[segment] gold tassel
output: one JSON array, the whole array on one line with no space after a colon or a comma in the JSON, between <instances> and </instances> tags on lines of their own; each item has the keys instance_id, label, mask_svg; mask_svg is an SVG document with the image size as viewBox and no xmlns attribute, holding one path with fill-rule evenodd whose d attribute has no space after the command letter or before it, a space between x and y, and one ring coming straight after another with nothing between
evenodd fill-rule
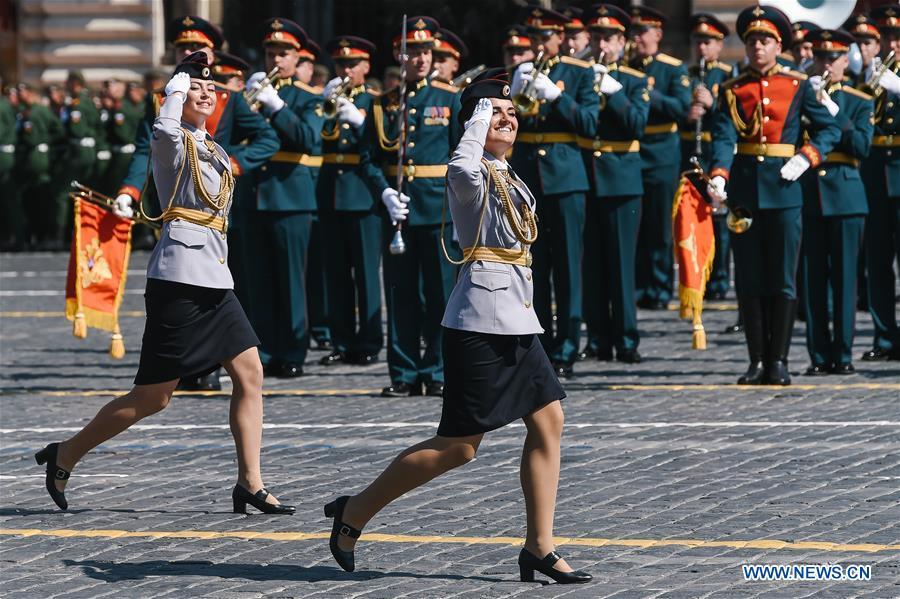
<instances>
[{"instance_id":1,"label":"gold tassel","mask_svg":"<svg viewBox=\"0 0 900 599\"><path fill-rule=\"evenodd\" d=\"M115 359L123 359L125 353L124 339L117 324L111 337L110 356Z\"/></svg>"},{"instance_id":2,"label":"gold tassel","mask_svg":"<svg viewBox=\"0 0 900 599\"><path fill-rule=\"evenodd\" d=\"M705 331L703 324L699 320L693 325L692 346L694 350L707 350L707 343Z\"/></svg>"},{"instance_id":3,"label":"gold tassel","mask_svg":"<svg viewBox=\"0 0 900 599\"><path fill-rule=\"evenodd\" d=\"M82 312L76 312L73 322L73 336L77 338L83 339L87 337L87 326L84 313Z\"/></svg>"}]
</instances>

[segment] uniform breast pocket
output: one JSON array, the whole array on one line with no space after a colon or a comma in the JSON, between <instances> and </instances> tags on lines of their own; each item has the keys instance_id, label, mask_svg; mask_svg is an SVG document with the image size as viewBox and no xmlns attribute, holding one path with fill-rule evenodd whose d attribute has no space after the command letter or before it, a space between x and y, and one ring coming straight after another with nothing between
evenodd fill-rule
<instances>
[{"instance_id":1,"label":"uniform breast pocket","mask_svg":"<svg viewBox=\"0 0 900 599\"><path fill-rule=\"evenodd\" d=\"M481 268L477 269L473 267L470 273L470 279L473 285L486 289L490 291L494 291L508 288L511 284L511 275L508 270L488 268Z\"/></svg>"},{"instance_id":2,"label":"uniform breast pocket","mask_svg":"<svg viewBox=\"0 0 900 599\"><path fill-rule=\"evenodd\" d=\"M175 220L170 223L168 235L170 239L190 248L200 248L204 247L207 241L208 231L207 227L180 220Z\"/></svg>"}]
</instances>

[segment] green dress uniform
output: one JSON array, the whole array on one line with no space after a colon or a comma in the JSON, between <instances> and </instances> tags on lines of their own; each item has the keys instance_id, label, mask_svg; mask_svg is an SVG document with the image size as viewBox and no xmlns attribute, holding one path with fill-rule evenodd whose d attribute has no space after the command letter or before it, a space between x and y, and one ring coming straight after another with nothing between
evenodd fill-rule
<instances>
[{"instance_id":1,"label":"green dress uniform","mask_svg":"<svg viewBox=\"0 0 900 599\"><path fill-rule=\"evenodd\" d=\"M750 211L754 221L747 231L733 238L738 294L751 365L738 382L744 384L790 384L787 360L796 306L796 273L800 252L802 192L799 182L783 179L781 172L786 163L799 153L805 157L813 168L817 167L840 139L841 131L836 121L816 98L816 93L804 74L784 69L776 64L764 74L751 69L723 84L712 130L711 177L722 176L728 181L728 205L732 211L738 208ZM738 17L737 28L742 37L748 31L761 31L778 39L790 39L790 25L780 11L763 5L743 10ZM809 142L804 144L801 117L808 119Z\"/></svg>"},{"instance_id":2,"label":"green dress uniform","mask_svg":"<svg viewBox=\"0 0 900 599\"><path fill-rule=\"evenodd\" d=\"M318 210L323 233L326 283L329 302L329 322L334 352L330 358L350 362L368 363L375 359L384 345L381 311L381 284L379 272L382 246L382 224L379 210L380 200L367 185L360 163L360 143L367 136L366 126L373 121L367 120L360 129L334 118L326 120L322 133L324 162L317 185ZM371 111L376 93L362 85L349 90L347 96L355 107L368 115Z\"/></svg>"},{"instance_id":3,"label":"green dress uniform","mask_svg":"<svg viewBox=\"0 0 900 599\"><path fill-rule=\"evenodd\" d=\"M307 307L307 266L312 222L316 211L316 169L321 166L322 99L320 91L292 78L276 80L275 87L285 106L267 118L280 140L280 150L253 174L256 191L256 201L251 230L254 261L250 277L254 297L251 301L251 320L261 340L260 357L268 371L290 377L300 375L309 348L310 334Z\"/></svg>"},{"instance_id":4,"label":"green dress uniform","mask_svg":"<svg viewBox=\"0 0 900 599\"><path fill-rule=\"evenodd\" d=\"M713 221L715 248L715 254L712 269L706 288L707 297L725 296L730 286L730 241L725 214L713 214ZM714 105L702 116L700 166L708 172L711 153L711 128L716 106L715 101L722 83L731 78L734 69L732 65L718 61L711 61L705 65L705 74L702 78L702 83L713 95ZM690 161L696 150L695 123L684 122L681 131L681 171L693 169ZM688 68L692 83L691 91L701 83L699 64Z\"/></svg>"},{"instance_id":5,"label":"green dress uniform","mask_svg":"<svg viewBox=\"0 0 900 599\"><path fill-rule=\"evenodd\" d=\"M404 254L390 254L389 247L394 235L394 228L388 215L382 211L382 238L384 287L388 319L388 365L392 386L442 386L444 380L441 320L456 277L455 267L444 259L441 247L441 222L448 160L460 137L458 88L439 81L425 80L407 83L407 138L402 192L410 197L408 219L403 221L402 234L406 247ZM395 88L374 99L371 111L364 126L367 133L361 145L361 167L372 196L380 199L383 189L396 186L397 162L401 118L399 89ZM451 227L445 227L444 241L449 249L452 245ZM421 338L425 344L424 352L420 346ZM420 290L420 276L424 284Z\"/></svg>"},{"instance_id":6,"label":"green dress uniform","mask_svg":"<svg viewBox=\"0 0 900 599\"><path fill-rule=\"evenodd\" d=\"M640 360L637 351L639 340L635 299L635 256L638 231L641 219L642 165L639 140L645 130L650 108L650 98L645 75L633 69L613 63L605 77L610 77L622 84L622 89L612 95L600 97L600 107L595 119L595 132L589 139L579 138L579 144L585 151L592 191L587 199L583 267L584 289L584 311L589 341L599 359L611 359L614 346L619 360L632 362Z\"/></svg>"},{"instance_id":7,"label":"green dress uniform","mask_svg":"<svg viewBox=\"0 0 900 599\"><path fill-rule=\"evenodd\" d=\"M62 154L67 152L65 131L60 120L51 110L38 102L28 106L22 107L16 175L20 182L19 193L19 205L28 223L23 229L26 235L34 235L40 240L58 239L59 231L58 213L59 207L53 180L53 163L60 160ZM68 205L72 203L67 199Z\"/></svg>"},{"instance_id":8,"label":"green dress uniform","mask_svg":"<svg viewBox=\"0 0 900 599\"><path fill-rule=\"evenodd\" d=\"M673 293L673 281L672 202L678 181L681 151L678 128L683 121L691 101L691 85L687 69L681 61L663 53L632 61L632 66L647 75L650 98L650 111L647 125L641 140L641 156L643 163L643 179L644 197L640 230L638 237L636 285L639 305L650 307L662 307L671 300Z\"/></svg>"},{"instance_id":9,"label":"green dress uniform","mask_svg":"<svg viewBox=\"0 0 900 599\"><path fill-rule=\"evenodd\" d=\"M0 189L2 193L0 200L0 218L2 218L2 238L1 242L5 250L7 245L12 247L22 242L22 233L21 226L22 222L21 211L15 183L14 169L16 162L15 156L18 126L16 111L5 96L0 96Z\"/></svg>"},{"instance_id":10,"label":"green dress uniform","mask_svg":"<svg viewBox=\"0 0 900 599\"><path fill-rule=\"evenodd\" d=\"M598 96L593 89L593 73L589 63L571 57L558 55L549 59L547 76L563 91L554 102L540 102L536 114L519 115L519 130L509 163L536 197L539 233L537 242L532 246L534 286L534 308L545 331L540 339L557 369L565 375L577 357L582 319L582 257L584 249L585 202L589 184L587 172L577 141L578 135L591 139L599 103ZM556 306L555 322L552 306Z\"/></svg>"},{"instance_id":11,"label":"green dress uniform","mask_svg":"<svg viewBox=\"0 0 900 599\"><path fill-rule=\"evenodd\" d=\"M56 228L56 240L63 240L71 213L71 203L68 197L71 181L81 178L89 185L96 186L97 144L102 132L100 113L89 93L85 89L62 110L61 117L68 145L68 150L62 163L57 183L58 184L56 213L53 221Z\"/></svg>"},{"instance_id":12,"label":"green dress uniform","mask_svg":"<svg viewBox=\"0 0 900 599\"><path fill-rule=\"evenodd\" d=\"M106 136L111 154L110 162L103 180L102 189L103 193L111 193L115 192L128 173L129 166L136 148L135 141L140 123L144 116L145 105L133 102L127 97L119 102L110 113L110 117L106 123Z\"/></svg>"},{"instance_id":13,"label":"green dress uniform","mask_svg":"<svg viewBox=\"0 0 900 599\"><path fill-rule=\"evenodd\" d=\"M874 105L871 97L850 87L836 83L830 86L830 96L840 108L836 118L841 129L841 139L820 165L803 175L803 235L802 250L804 299L807 316L806 339L813 375L831 370L843 373L851 372L852 350L855 322L858 257L862 247L865 216L868 212L865 190L859 172L860 161L869 155L873 130L872 120ZM830 288L833 301L833 333L829 331L828 294ZM818 37L811 33L814 46Z\"/></svg>"},{"instance_id":14,"label":"green dress uniform","mask_svg":"<svg viewBox=\"0 0 900 599\"><path fill-rule=\"evenodd\" d=\"M109 138L109 123L111 119L111 110L102 106L98 109L99 123L96 133L96 158L94 167L91 175L89 179L89 184L104 193L111 191L105 187L112 156Z\"/></svg>"}]
</instances>

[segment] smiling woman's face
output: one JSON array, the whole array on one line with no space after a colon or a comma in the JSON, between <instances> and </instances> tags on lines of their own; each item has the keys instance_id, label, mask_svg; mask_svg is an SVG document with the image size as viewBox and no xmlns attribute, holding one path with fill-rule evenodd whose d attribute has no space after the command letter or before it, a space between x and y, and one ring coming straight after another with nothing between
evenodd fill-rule
<instances>
[{"instance_id":1,"label":"smiling woman's face","mask_svg":"<svg viewBox=\"0 0 900 599\"><path fill-rule=\"evenodd\" d=\"M183 118L196 126L201 126L198 122L202 124L213 112L216 106L217 96L213 81L192 78L183 110Z\"/></svg>"},{"instance_id":2,"label":"smiling woman's face","mask_svg":"<svg viewBox=\"0 0 900 599\"><path fill-rule=\"evenodd\" d=\"M497 158L502 158L515 141L518 124L515 108L510 100L497 98L491 98L493 112L485 143L485 149Z\"/></svg>"}]
</instances>

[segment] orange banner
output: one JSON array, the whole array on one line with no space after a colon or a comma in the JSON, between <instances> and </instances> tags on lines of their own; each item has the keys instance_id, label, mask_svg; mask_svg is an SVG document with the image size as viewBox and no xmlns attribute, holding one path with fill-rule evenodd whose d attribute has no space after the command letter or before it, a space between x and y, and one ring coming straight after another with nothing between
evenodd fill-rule
<instances>
[{"instance_id":1,"label":"orange banner","mask_svg":"<svg viewBox=\"0 0 900 599\"><path fill-rule=\"evenodd\" d=\"M712 208L690 178L685 174L681 178L673 203L673 232L674 248L679 268L679 285L680 317L686 319L692 319L694 327L693 349L706 349L706 340L701 318L705 288L711 272L715 252Z\"/></svg>"},{"instance_id":2,"label":"orange banner","mask_svg":"<svg viewBox=\"0 0 900 599\"><path fill-rule=\"evenodd\" d=\"M124 357L124 345L118 322L118 313L123 298L131 246L131 230L133 221L119 217L94 203L74 198L74 230L69 262L66 287L66 317L73 322L73 335L85 339L88 327L110 331L112 335L110 354L115 358Z\"/></svg>"}]
</instances>

